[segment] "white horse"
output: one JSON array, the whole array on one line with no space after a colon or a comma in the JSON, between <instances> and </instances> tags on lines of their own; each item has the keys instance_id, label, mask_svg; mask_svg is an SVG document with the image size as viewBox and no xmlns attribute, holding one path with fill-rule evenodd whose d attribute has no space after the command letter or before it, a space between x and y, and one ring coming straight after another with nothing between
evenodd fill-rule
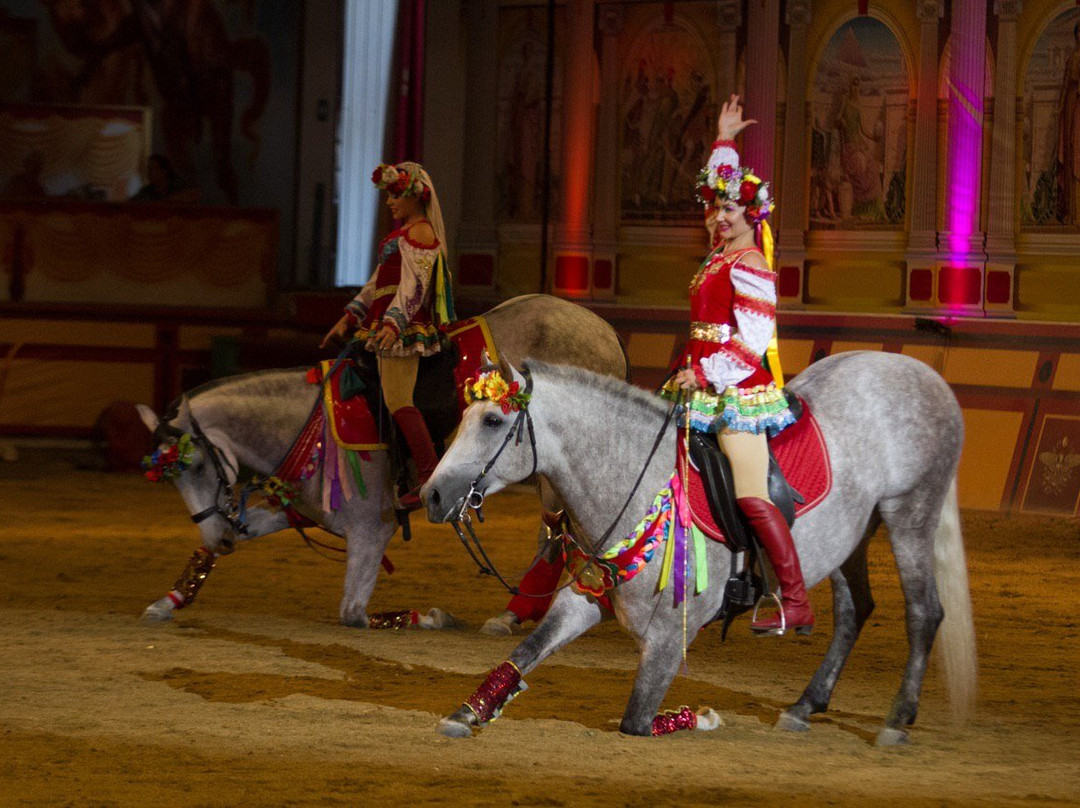
<instances>
[{"instance_id":1,"label":"white horse","mask_svg":"<svg viewBox=\"0 0 1080 808\"><path fill-rule=\"evenodd\" d=\"M194 463L174 481L200 532L204 550L197 551L185 575L189 586L194 586L189 602L212 566L214 554L231 552L240 541L288 529L287 516L279 509L255 506L246 511L246 532L239 532L230 513L228 487L236 483L241 464L262 475L270 474L298 436L314 404L319 387L305 382L305 368L258 372L211 382L181 397L172 415L163 422L150 408L139 407L144 421L153 432L196 435ZM525 295L507 301L484 314L498 354L516 362L527 356L539 356L623 378L627 375L627 360L617 333L605 321L579 305L546 295ZM369 626L366 609L387 544L399 526L392 516L386 452L376 451L361 465L367 496L355 494L336 511L322 510L318 474L305 483L300 493L300 510L328 530L344 537L347 545L344 593L340 606L340 623L357 627ZM150 605L144 613L145 620L170 620L177 603L167 595ZM427 627L440 627L446 614L435 610L421 623ZM549 509L555 505L548 492L544 498Z\"/></svg>"},{"instance_id":2,"label":"white horse","mask_svg":"<svg viewBox=\"0 0 1080 808\"><path fill-rule=\"evenodd\" d=\"M822 501L795 521L792 533L808 588L829 577L833 585L834 633L828 653L799 700L781 715L778 727L807 731L809 715L826 711L838 677L873 607L866 558L867 541L882 520L887 526L905 598L909 654L901 684L877 740L881 744L903 743L916 714L924 673L939 624L951 697L963 709L973 702L975 686L975 643L956 495L956 474L964 431L960 409L948 385L926 365L898 354L860 352L835 355L811 365L788 386L807 403L818 423L831 460L832 488ZM518 417L487 401L475 402L465 413L457 438L422 491L431 521L455 520L470 494L488 495L536 471L546 477L567 506L578 544L597 555L630 532L672 475L678 429L669 424L654 457L649 452L665 421L665 403L629 385L577 369L531 363L531 400L520 416L530 418L536 441L505 442ZM684 607L674 605L670 587L660 592L661 553L630 580L607 591L617 619L640 642L640 667L620 728L638 736L653 733L662 700L682 660L682 647L717 615L732 555L725 545L709 541L705 549L710 584L700 593L688 585ZM491 718L516 691L520 681L546 657L602 620L604 612L595 600L569 587L558 592L546 617L462 708L442 720L440 731L460 737ZM684 569L695 570L696 553L691 541ZM478 474L502 446L505 450L486 475ZM703 719L697 728L711 728L716 722ZM513 371L514 379L525 387L529 381ZM680 726L696 723L690 714Z\"/></svg>"}]
</instances>

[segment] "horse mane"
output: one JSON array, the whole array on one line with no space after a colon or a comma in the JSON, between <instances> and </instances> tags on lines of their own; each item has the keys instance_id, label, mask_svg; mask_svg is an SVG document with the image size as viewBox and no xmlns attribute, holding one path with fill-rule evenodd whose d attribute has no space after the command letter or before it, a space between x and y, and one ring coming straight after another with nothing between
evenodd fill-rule
<instances>
[{"instance_id":1,"label":"horse mane","mask_svg":"<svg viewBox=\"0 0 1080 808\"><path fill-rule=\"evenodd\" d=\"M528 358L524 364L529 370L542 376L552 378L558 381L593 390L621 401L652 416L663 417L667 412L669 404L654 393L642 389L623 380L574 366L566 365L554 365Z\"/></svg>"},{"instance_id":2,"label":"horse mane","mask_svg":"<svg viewBox=\"0 0 1080 808\"><path fill-rule=\"evenodd\" d=\"M184 392L169 404L162 418L162 422L170 422L174 420L179 410L181 400L187 398L190 402L196 398L229 386L244 388L260 379L271 376L283 374L300 374L307 370L307 367L267 369L213 379Z\"/></svg>"}]
</instances>

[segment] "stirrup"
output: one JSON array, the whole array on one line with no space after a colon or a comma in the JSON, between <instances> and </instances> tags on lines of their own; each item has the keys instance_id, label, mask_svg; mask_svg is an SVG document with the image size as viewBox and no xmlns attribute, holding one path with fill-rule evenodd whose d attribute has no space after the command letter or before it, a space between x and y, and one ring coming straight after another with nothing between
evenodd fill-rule
<instances>
[{"instance_id":1,"label":"stirrup","mask_svg":"<svg viewBox=\"0 0 1080 808\"><path fill-rule=\"evenodd\" d=\"M781 636L787 631L786 621L786 617L780 597L774 592L770 592L761 596L755 604L751 618L751 632L758 636ZM757 628L753 625L758 621L758 614L763 602L770 600L774 601L780 617L780 626L772 628Z\"/></svg>"}]
</instances>

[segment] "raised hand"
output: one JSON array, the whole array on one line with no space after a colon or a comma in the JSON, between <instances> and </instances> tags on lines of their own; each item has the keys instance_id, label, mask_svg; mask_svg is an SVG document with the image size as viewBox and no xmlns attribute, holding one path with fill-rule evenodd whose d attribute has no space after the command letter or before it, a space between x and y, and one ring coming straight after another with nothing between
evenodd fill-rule
<instances>
[{"instance_id":1,"label":"raised hand","mask_svg":"<svg viewBox=\"0 0 1080 808\"><path fill-rule=\"evenodd\" d=\"M723 104L718 120L718 140L732 140L741 132L750 125L757 123L756 119L743 120L743 109L738 95L732 94L727 102Z\"/></svg>"}]
</instances>

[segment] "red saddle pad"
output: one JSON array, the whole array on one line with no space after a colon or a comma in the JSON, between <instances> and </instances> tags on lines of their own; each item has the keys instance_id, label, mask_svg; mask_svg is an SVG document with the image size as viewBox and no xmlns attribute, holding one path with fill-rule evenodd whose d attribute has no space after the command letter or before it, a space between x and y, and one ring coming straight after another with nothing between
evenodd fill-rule
<instances>
[{"instance_id":1,"label":"red saddle pad","mask_svg":"<svg viewBox=\"0 0 1080 808\"><path fill-rule=\"evenodd\" d=\"M819 504L831 490L832 480L828 451L819 427L811 412L807 408L800 420L770 440L770 447L789 484L802 495L805 501L796 505L796 519ZM689 482L686 487L688 500L695 525L709 537L719 541L725 541L724 534L713 518L702 479L697 469L689 465Z\"/></svg>"}]
</instances>

